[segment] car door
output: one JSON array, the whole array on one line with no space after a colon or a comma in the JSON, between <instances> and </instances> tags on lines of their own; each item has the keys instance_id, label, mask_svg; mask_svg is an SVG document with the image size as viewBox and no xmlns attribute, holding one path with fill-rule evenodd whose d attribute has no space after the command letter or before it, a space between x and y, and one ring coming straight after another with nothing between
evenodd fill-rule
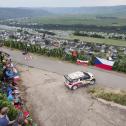
<instances>
[{"instance_id":1,"label":"car door","mask_svg":"<svg viewBox=\"0 0 126 126\"><path fill-rule=\"evenodd\" d=\"M80 81L82 85L85 85L86 83L86 81L84 77L80 78Z\"/></svg>"},{"instance_id":2,"label":"car door","mask_svg":"<svg viewBox=\"0 0 126 126\"><path fill-rule=\"evenodd\" d=\"M84 86L85 84L89 84L90 82L90 76L89 75L85 75L83 78L82 84L83 82Z\"/></svg>"}]
</instances>

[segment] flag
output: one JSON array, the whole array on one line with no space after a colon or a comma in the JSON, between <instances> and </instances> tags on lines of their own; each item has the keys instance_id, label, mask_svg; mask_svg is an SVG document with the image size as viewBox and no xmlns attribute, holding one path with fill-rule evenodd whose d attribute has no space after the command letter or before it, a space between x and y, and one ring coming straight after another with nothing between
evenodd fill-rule
<instances>
[{"instance_id":1,"label":"flag","mask_svg":"<svg viewBox=\"0 0 126 126\"><path fill-rule=\"evenodd\" d=\"M95 61L94 62L96 67L97 67L107 70L112 70L113 64L114 66L114 61L111 61L104 59L96 57Z\"/></svg>"},{"instance_id":2,"label":"flag","mask_svg":"<svg viewBox=\"0 0 126 126\"><path fill-rule=\"evenodd\" d=\"M77 62L75 62L79 65L82 65L87 66L89 62L90 61L85 61L77 59Z\"/></svg>"}]
</instances>

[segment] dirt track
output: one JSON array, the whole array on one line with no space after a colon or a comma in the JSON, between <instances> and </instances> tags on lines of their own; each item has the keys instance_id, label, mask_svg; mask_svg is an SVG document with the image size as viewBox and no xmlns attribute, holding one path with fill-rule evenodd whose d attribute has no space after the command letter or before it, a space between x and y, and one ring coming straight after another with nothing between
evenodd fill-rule
<instances>
[{"instance_id":1,"label":"dirt track","mask_svg":"<svg viewBox=\"0 0 126 126\"><path fill-rule=\"evenodd\" d=\"M26 98L28 102L28 106L32 106L33 115L38 120L36 121L40 123L40 126L125 126L126 124L126 111L120 110L116 108L112 108L96 101L97 100L93 100L86 92L86 88L81 88L75 91L71 91L66 88L63 83L64 79L62 75L58 75L58 74L33 68L29 68L29 71L26 71L27 67L20 67L20 68L23 72L21 73L23 81L23 85L27 88L26 92L27 94Z\"/></svg>"}]
</instances>

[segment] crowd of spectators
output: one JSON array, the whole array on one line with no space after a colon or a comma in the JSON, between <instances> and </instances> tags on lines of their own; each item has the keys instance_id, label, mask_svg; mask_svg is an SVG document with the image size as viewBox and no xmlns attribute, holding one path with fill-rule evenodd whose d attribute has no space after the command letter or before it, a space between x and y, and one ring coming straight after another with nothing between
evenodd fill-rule
<instances>
[{"instance_id":1,"label":"crowd of spectators","mask_svg":"<svg viewBox=\"0 0 126 126\"><path fill-rule=\"evenodd\" d=\"M27 111L27 108L24 101L22 100L19 89L20 76L18 71L17 71L16 67L13 63L11 58L10 55L6 54L7 53L0 52L0 98L0 126L36 126L35 122L34 124L31 117L29 113L29 111ZM7 100L7 104L6 102Z\"/></svg>"}]
</instances>

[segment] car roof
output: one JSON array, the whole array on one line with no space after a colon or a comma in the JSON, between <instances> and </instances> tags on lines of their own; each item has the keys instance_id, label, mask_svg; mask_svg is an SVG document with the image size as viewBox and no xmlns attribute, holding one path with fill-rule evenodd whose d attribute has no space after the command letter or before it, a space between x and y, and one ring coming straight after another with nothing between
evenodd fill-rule
<instances>
[{"instance_id":1,"label":"car roof","mask_svg":"<svg viewBox=\"0 0 126 126\"><path fill-rule=\"evenodd\" d=\"M70 79L78 79L85 76L85 73L80 71L79 71L69 74L68 75Z\"/></svg>"}]
</instances>

